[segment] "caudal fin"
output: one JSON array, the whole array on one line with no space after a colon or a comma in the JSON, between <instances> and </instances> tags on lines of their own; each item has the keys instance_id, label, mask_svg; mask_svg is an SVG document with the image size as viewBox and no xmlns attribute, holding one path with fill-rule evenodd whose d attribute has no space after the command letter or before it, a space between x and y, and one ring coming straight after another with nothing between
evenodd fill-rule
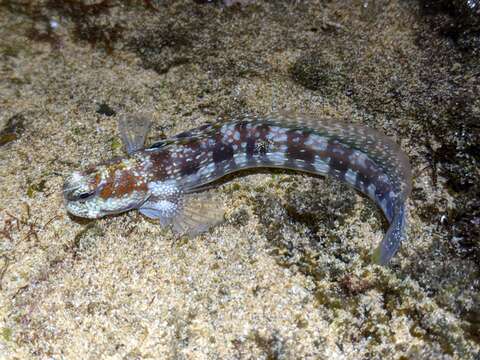
<instances>
[{"instance_id":1,"label":"caudal fin","mask_svg":"<svg viewBox=\"0 0 480 360\"><path fill-rule=\"evenodd\" d=\"M389 228L385 236L379 245L375 250L372 256L372 260L376 263L381 265L385 265L395 254L398 250L400 246L402 241L406 235L406 213L405 204L400 204L395 210L394 215Z\"/></svg>"}]
</instances>

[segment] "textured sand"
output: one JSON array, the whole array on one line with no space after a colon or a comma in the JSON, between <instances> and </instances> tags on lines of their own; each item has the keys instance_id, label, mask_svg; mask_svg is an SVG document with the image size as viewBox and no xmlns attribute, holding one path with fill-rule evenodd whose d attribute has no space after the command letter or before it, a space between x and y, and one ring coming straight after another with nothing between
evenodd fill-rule
<instances>
[{"instance_id":1,"label":"textured sand","mask_svg":"<svg viewBox=\"0 0 480 360\"><path fill-rule=\"evenodd\" d=\"M12 117L21 115L24 128L15 140L0 147L0 358L84 358L247 359L479 359L479 264L452 251L447 234L427 206L447 214L455 197L447 192L442 176L434 187L423 145L414 138L420 120L407 110L416 107L416 90L425 85L422 75L431 54L418 43L418 32L427 31L417 7L400 1L376 2L362 9L363 2L278 2L277 6L260 2L226 8L183 1L151 11L140 2L112 8L109 13L88 20L106 26L121 24L125 30L110 52L101 40L92 45L75 37L75 19L57 9L41 8L42 19L33 17L31 8L20 6L0 7L0 130ZM396 138L411 157L415 180L410 209L409 239L388 268L370 265L369 254L385 232L385 223L376 205L347 187L332 181L279 171L254 173L230 181L215 190L226 208L226 223L195 239L180 239L134 212L95 221L77 221L65 213L61 191L64 176L69 172L122 154L115 119L121 113L149 112L154 122L150 141L223 117L228 118L244 112L266 114L273 108L310 112L373 126ZM45 18L58 21L54 43L27 38L32 27L46 32ZM103 102L118 113L110 117L96 112ZM401 95L393 100L393 90Z\"/></svg>"}]
</instances>

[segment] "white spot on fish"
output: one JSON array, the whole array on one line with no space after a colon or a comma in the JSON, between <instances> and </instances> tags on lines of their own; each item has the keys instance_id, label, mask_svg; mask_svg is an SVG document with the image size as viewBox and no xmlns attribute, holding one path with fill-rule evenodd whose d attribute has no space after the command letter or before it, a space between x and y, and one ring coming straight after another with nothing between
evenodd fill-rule
<instances>
[{"instance_id":1,"label":"white spot on fish","mask_svg":"<svg viewBox=\"0 0 480 360\"><path fill-rule=\"evenodd\" d=\"M157 202L156 203L156 209L157 209L165 213L165 214L172 213L176 210L177 206L173 203L169 201L165 200L161 200Z\"/></svg>"},{"instance_id":2,"label":"white spot on fish","mask_svg":"<svg viewBox=\"0 0 480 360\"><path fill-rule=\"evenodd\" d=\"M387 184L389 183L389 179L387 175L386 174L382 174L382 175L378 177L378 179L379 181Z\"/></svg>"},{"instance_id":3,"label":"white spot on fish","mask_svg":"<svg viewBox=\"0 0 480 360\"><path fill-rule=\"evenodd\" d=\"M366 169L367 165L366 162L368 158L368 156L363 153L356 151L355 152L357 158L356 161L357 165L361 168Z\"/></svg>"},{"instance_id":4,"label":"white spot on fish","mask_svg":"<svg viewBox=\"0 0 480 360\"><path fill-rule=\"evenodd\" d=\"M272 152L268 157L268 158L273 164L278 165L283 165L288 159L284 153L280 152Z\"/></svg>"},{"instance_id":5,"label":"white spot on fish","mask_svg":"<svg viewBox=\"0 0 480 360\"><path fill-rule=\"evenodd\" d=\"M169 196L179 192L179 190L177 186L176 181L172 180L168 180L166 181L159 181L151 182L148 184L148 188L153 195L158 196Z\"/></svg>"},{"instance_id":6,"label":"white spot on fish","mask_svg":"<svg viewBox=\"0 0 480 360\"><path fill-rule=\"evenodd\" d=\"M356 185L357 175L357 173L356 172L351 170L352 169L348 169L348 170L345 174L345 181L352 185Z\"/></svg>"},{"instance_id":7,"label":"white spot on fish","mask_svg":"<svg viewBox=\"0 0 480 360\"><path fill-rule=\"evenodd\" d=\"M380 207L384 213L386 213L387 205L387 199L385 198L383 199L379 202Z\"/></svg>"},{"instance_id":8,"label":"white spot on fish","mask_svg":"<svg viewBox=\"0 0 480 360\"><path fill-rule=\"evenodd\" d=\"M83 176L81 172L77 171L76 171L71 174L70 182L74 184L78 184L82 182L83 180Z\"/></svg>"},{"instance_id":9,"label":"white spot on fish","mask_svg":"<svg viewBox=\"0 0 480 360\"><path fill-rule=\"evenodd\" d=\"M210 164L206 166L199 170L199 174L203 176L207 176L211 174L215 171L215 167L216 167L215 163L210 163Z\"/></svg>"},{"instance_id":10,"label":"white spot on fish","mask_svg":"<svg viewBox=\"0 0 480 360\"><path fill-rule=\"evenodd\" d=\"M327 150L328 142L326 138L324 137L313 134L310 134L305 142L305 146L311 147L315 150L320 151L325 151Z\"/></svg>"},{"instance_id":11,"label":"white spot on fish","mask_svg":"<svg viewBox=\"0 0 480 360\"><path fill-rule=\"evenodd\" d=\"M388 195L388 197L392 200L396 198L396 195L394 191L390 191Z\"/></svg>"},{"instance_id":12,"label":"white spot on fish","mask_svg":"<svg viewBox=\"0 0 480 360\"><path fill-rule=\"evenodd\" d=\"M246 154L240 153L234 155L234 160L237 165L237 167L241 167L245 165L247 162L247 158Z\"/></svg>"},{"instance_id":13,"label":"white spot on fish","mask_svg":"<svg viewBox=\"0 0 480 360\"><path fill-rule=\"evenodd\" d=\"M313 164L316 171L321 174L328 174L330 169L330 166L325 162L316 158L316 159Z\"/></svg>"}]
</instances>

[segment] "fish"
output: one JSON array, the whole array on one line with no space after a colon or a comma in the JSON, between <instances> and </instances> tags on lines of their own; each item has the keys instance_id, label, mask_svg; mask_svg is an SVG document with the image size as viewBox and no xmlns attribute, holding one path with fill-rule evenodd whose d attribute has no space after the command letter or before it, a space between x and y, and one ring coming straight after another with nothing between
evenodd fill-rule
<instances>
[{"instance_id":1,"label":"fish","mask_svg":"<svg viewBox=\"0 0 480 360\"><path fill-rule=\"evenodd\" d=\"M372 261L385 266L395 254L406 236L407 220L406 203L412 188L412 175L409 160L404 151L389 137L369 127L314 115L282 112L276 112L262 116L245 115L230 121L211 123L178 134L145 147L145 142L151 123L147 116L136 114L120 116L118 120L118 129L127 154L88 168L82 171L74 171L65 179L63 194L67 211L74 216L95 219L136 209L147 218L154 219L164 226L170 226L175 233L196 236L223 221L223 208L213 198L208 190L220 179L229 174L252 168L272 169L276 168L287 169L314 175L327 176L346 183L373 200L382 211L389 224L385 236L373 252Z\"/></svg>"}]
</instances>

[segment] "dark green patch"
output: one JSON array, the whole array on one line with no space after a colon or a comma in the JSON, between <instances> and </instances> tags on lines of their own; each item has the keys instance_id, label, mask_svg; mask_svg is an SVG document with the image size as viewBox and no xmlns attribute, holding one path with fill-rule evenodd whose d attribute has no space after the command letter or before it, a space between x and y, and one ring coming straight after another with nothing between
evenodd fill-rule
<instances>
[{"instance_id":1,"label":"dark green patch","mask_svg":"<svg viewBox=\"0 0 480 360\"><path fill-rule=\"evenodd\" d=\"M434 121L426 118L423 123L425 134L431 134L440 145L434 149L430 147L433 173L435 177L437 172L445 178L447 187L454 197L454 206L450 211L446 225L452 239L458 240L456 250L457 254L466 257L471 257L478 263L480 263L480 209L480 180L478 176L480 169L480 112L478 96L474 96L474 82L470 86L457 88L458 95L453 96L448 93L438 93L435 108L425 107L432 118L440 117L443 121ZM431 210L429 220L438 222L438 212ZM424 212L424 219L428 218L428 214Z\"/></svg>"},{"instance_id":2,"label":"dark green patch","mask_svg":"<svg viewBox=\"0 0 480 360\"><path fill-rule=\"evenodd\" d=\"M466 323L463 327L469 338L475 342L476 344L480 345L480 306L478 300L479 300L477 296L477 306L466 313L462 314L466 322Z\"/></svg>"},{"instance_id":3,"label":"dark green patch","mask_svg":"<svg viewBox=\"0 0 480 360\"><path fill-rule=\"evenodd\" d=\"M284 348L284 344L281 338L277 335L273 334L269 337L265 337L261 335L258 331L255 331L248 336L255 342L255 343L260 350L262 350L266 360L274 360L279 359L285 356L283 348Z\"/></svg>"},{"instance_id":4,"label":"dark green patch","mask_svg":"<svg viewBox=\"0 0 480 360\"><path fill-rule=\"evenodd\" d=\"M76 40L89 42L93 46L103 47L108 53L112 53L115 47L116 43L123 39L124 26L120 25L120 20L117 22L113 22L114 17L111 14L111 9L120 5L124 7L137 8L133 2L122 3L112 0L104 0L96 2L92 2L81 0L49 0L43 3L31 4L28 2L17 2L7 1L7 9L13 13L18 13L28 16L31 21L31 26L26 35L31 39L40 42L47 42L51 44L53 48L60 48L62 40L50 23L53 15L69 21L73 24L73 35ZM144 8L153 9L149 1L141 2Z\"/></svg>"},{"instance_id":5,"label":"dark green patch","mask_svg":"<svg viewBox=\"0 0 480 360\"><path fill-rule=\"evenodd\" d=\"M75 29L74 34L77 39L80 40L86 41L92 45L90 46L98 46L103 47L110 55L113 51L116 43L123 38L124 27L120 24L108 25L98 24L94 22L90 21L83 22L77 23Z\"/></svg>"},{"instance_id":6,"label":"dark green patch","mask_svg":"<svg viewBox=\"0 0 480 360\"><path fill-rule=\"evenodd\" d=\"M160 74L168 72L170 68L191 62L191 55L188 50L190 49L193 41L195 41L195 34L189 34L184 28L179 28L174 20L170 23L164 24L153 32L145 32L142 37L134 41L133 46L142 60L144 68L151 69Z\"/></svg>"},{"instance_id":7,"label":"dark green patch","mask_svg":"<svg viewBox=\"0 0 480 360\"><path fill-rule=\"evenodd\" d=\"M72 133L77 136L83 135L87 133L88 130L84 127L76 127L72 128Z\"/></svg>"},{"instance_id":8,"label":"dark green patch","mask_svg":"<svg viewBox=\"0 0 480 360\"><path fill-rule=\"evenodd\" d=\"M121 149L123 145L121 140L119 138L115 137L111 139L111 147L112 151L116 152L120 150Z\"/></svg>"},{"instance_id":9,"label":"dark green patch","mask_svg":"<svg viewBox=\"0 0 480 360\"><path fill-rule=\"evenodd\" d=\"M346 74L346 70L337 64L333 64L326 60L324 55L320 52L306 53L298 59L291 68L290 72L294 80L296 81L308 89L320 91L325 95L333 95L346 92L348 88L349 80Z\"/></svg>"},{"instance_id":10,"label":"dark green patch","mask_svg":"<svg viewBox=\"0 0 480 360\"><path fill-rule=\"evenodd\" d=\"M98 238L104 236L104 230L98 225L94 222L88 222L86 226L75 235L70 250L72 252L74 257L77 257L88 250L93 247Z\"/></svg>"},{"instance_id":11,"label":"dark green patch","mask_svg":"<svg viewBox=\"0 0 480 360\"><path fill-rule=\"evenodd\" d=\"M29 198L33 198L37 192L43 192L45 188L46 181L47 180L43 179L38 182L30 184L27 189L27 195Z\"/></svg>"},{"instance_id":12,"label":"dark green patch","mask_svg":"<svg viewBox=\"0 0 480 360\"><path fill-rule=\"evenodd\" d=\"M303 329L308 327L308 320L305 319L304 316L300 315L297 315L295 321L296 325L299 329Z\"/></svg>"},{"instance_id":13,"label":"dark green patch","mask_svg":"<svg viewBox=\"0 0 480 360\"><path fill-rule=\"evenodd\" d=\"M5 125L0 131L0 146L3 146L9 143L18 139L23 133L25 129L25 118L22 114L17 114L12 117L7 121Z\"/></svg>"},{"instance_id":14,"label":"dark green patch","mask_svg":"<svg viewBox=\"0 0 480 360\"><path fill-rule=\"evenodd\" d=\"M242 207L236 209L231 215L228 220L228 222L233 224L236 226L244 226L248 223L250 216L246 208Z\"/></svg>"},{"instance_id":15,"label":"dark green patch","mask_svg":"<svg viewBox=\"0 0 480 360\"><path fill-rule=\"evenodd\" d=\"M107 103L100 103L97 108L96 113L99 113L97 114L108 116L108 117L116 115L116 111L110 107Z\"/></svg>"},{"instance_id":16,"label":"dark green patch","mask_svg":"<svg viewBox=\"0 0 480 360\"><path fill-rule=\"evenodd\" d=\"M454 252L458 255L474 259L478 265L480 262L480 194L477 192L474 197L469 199L465 197L463 203L457 202L457 208L451 211L449 217L448 215L449 220L446 224L447 229L450 231Z\"/></svg>"},{"instance_id":17,"label":"dark green patch","mask_svg":"<svg viewBox=\"0 0 480 360\"><path fill-rule=\"evenodd\" d=\"M271 252L281 266L289 268L293 266L299 271L312 278L319 281L329 278L339 278L342 274L342 264L348 263L352 255L358 250L352 249L348 242L343 241L339 233L343 232L345 220L350 216L355 206L354 197L354 192L345 185L329 179L305 178L309 185L300 185L296 179L285 177L283 181L277 180L275 186L280 186L284 182L283 189L284 197L279 198L277 194L271 194L272 188L256 189L258 193L252 203L254 211L263 227L262 232L275 248ZM319 259L320 253L329 254L327 260L323 257Z\"/></svg>"},{"instance_id":18,"label":"dark green patch","mask_svg":"<svg viewBox=\"0 0 480 360\"><path fill-rule=\"evenodd\" d=\"M10 341L12 340L12 336L13 332L12 329L8 328L2 328L1 333L2 338L6 341Z\"/></svg>"},{"instance_id":19,"label":"dark green patch","mask_svg":"<svg viewBox=\"0 0 480 360\"><path fill-rule=\"evenodd\" d=\"M314 295L316 301L318 305L321 305L333 310L338 309L345 309L345 304L342 298L336 293L330 289L325 289L321 288L316 291Z\"/></svg>"},{"instance_id":20,"label":"dark green patch","mask_svg":"<svg viewBox=\"0 0 480 360\"><path fill-rule=\"evenodd\" d=\"M232 44L243 39L242 48L251 47L251 40L261 32L260 22L241 21L254 13L258 16L269 16L261 6L251 6L244 8L240 11L235 7L223 9L216 7L203 6L192 3L179 3L167 16L159 18L157 22L146 25L140 36L133 40L130 45L143 61L144 67L155 70L158 74L162 74L177 66L189 63L198 65L202 68L217 81L214 86L216 92L218 88L218 79L225 82L236 81L236 78L262 74L271 68L264 56L259 56L258 50L253 49L249 52L232 48Z\"/></svg>"}]
</instances>

